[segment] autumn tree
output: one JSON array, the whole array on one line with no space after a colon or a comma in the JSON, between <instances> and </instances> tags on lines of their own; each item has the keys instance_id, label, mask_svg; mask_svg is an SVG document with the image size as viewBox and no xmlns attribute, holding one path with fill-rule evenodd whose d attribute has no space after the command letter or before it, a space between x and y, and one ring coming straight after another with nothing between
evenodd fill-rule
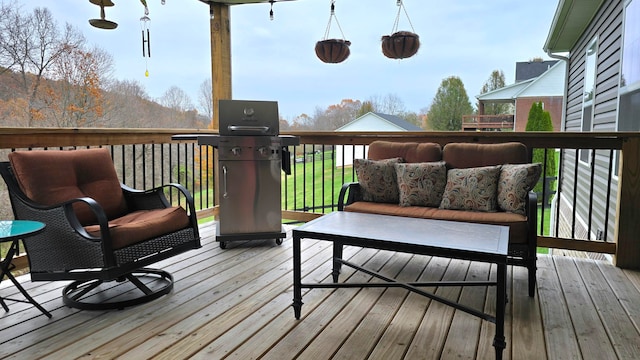
<instances>
[{"instance_id":1,"label":"autumn tree","mask_svg":"<svg viewBox=\"0 0 640 360\"><path fill-rule=\"evenodd\" d=\"M113 59L111 55L97 46L90 50L86 50L82 48L71 48L55 59L52 69L52 77L56 82L49 82L51 91L44 100L49 103L47 107L47 119L56 122L51 125L60 126L73 126L71 127L106 125L102 122L105 109L105 100L103 88L110 80L113 69Z\"/></svg>"},{"instance_id":2,"label":"autumn tree","mask_svg":"<svg viewBox=\"0 0 640 360\"><path fill-rule=\"evenodd\" d=\"M370 112L376 112L376 110L372 101L367 100L367 101L362 102L362 104L359 110L358 109L357 117L363 116L364 115Z\"/></svg>"},{"instance_id":3,"label":"autumn tree","mask_svg":"<svg viewBox=\"0 0 640 360\"><path fill-rule=\"evenodd\" d=\"M462 124L462 116L471 114L473 109L463 83L459 77L455 76L451 76L443 80L432 102L427 116L430 127L434 130L447 131L456 131L461 130Z\"/></svg>"},{"instance_id":4,"label":"autumn tree","mask_svg":"<svg viewBox=\"0 0 640 360\"><path fill-rule=\"evenodd\" d=\"M480 90L480 94L484 94L489 92L495 90L505 87L505 76L503 70L493 70L489 78L485 82ZM513 112L511 104L499 103L486 103L484 106L484 115L493 115L508 114Z\"/></svg>"},{"instance_id":5,"label":"autumn tree","mask_svg":"<svg viewBox=\"0 0 640 360\"><path fill-rule=\"evenodd\" d=\"M80 48L85 42L84 37L68 23L61 31L48 8L35 8L32 13L23 13L16 1L6 4L0 3L0 62L0 66L6 69L4 73L11 71L17 73L21 76L11 78L17 81L19 90L27 101L24 111L24 126L33 126L35 121L44 119L42 112L46 104L41 101L40 87L45 76L49 75L52 67L57 58L70 49Z\"/></svg>"},{"instance_id":6,"label":"autumn tree","mask_svg":"<svg viewBox=\"0 0 640 360\"><path fill-rule=\"evenodd\" d=\"M359 100L343 99L340 104L330 105L327 109L323 110L317 106L313 120L313 130L334 130L357 118L357 116L362 104Z\"/></svg>"}]
</instances>

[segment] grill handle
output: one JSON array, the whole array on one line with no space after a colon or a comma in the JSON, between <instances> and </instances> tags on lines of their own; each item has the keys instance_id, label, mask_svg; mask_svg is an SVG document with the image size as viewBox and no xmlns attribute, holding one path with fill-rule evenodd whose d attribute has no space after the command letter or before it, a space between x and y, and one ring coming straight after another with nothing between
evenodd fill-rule
<instances>
[{"instance_id":1,"label":"grill handle","mask_svg":"<svg viewBox=\"0 0 640 360\"><path fill-rule=\"evenodd\" d=\"M223 174L223 198L228 198L227 183L227 166L225 165L222 166Z\"/></svg>"},{"instance_id":2,"label":"grill handle","mask_svg":"<svg viewBox=\"0 0 640 360\"><path fill-rule=\"evenodd\" d=\"M229 131L251 131L263 133L267 133L269 131L270 127L266 126L246 126L234 125L230 125L227 127Z\"/></svg>"}]
</instances>

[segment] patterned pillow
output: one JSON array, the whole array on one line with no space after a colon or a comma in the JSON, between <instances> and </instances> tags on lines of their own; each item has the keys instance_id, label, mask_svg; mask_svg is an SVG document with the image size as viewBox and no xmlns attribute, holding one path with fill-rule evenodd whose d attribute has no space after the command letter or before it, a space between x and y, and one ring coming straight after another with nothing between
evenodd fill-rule
<instances>
[{"instance_id":1,"label":"patterned pillow","mask_svg":"<svg viewBox=\"0 0 640 360\"><path fill-rule=\"evenodd\" d=\"M399 191L399 204L404 207L409 206L422 206L437 207L441 204L442 196L447 180L447 172L445 162L439 162L415 163L400 163L395 165Z\"/></svg>"},{"instance_id":2,"label":"patterned pillow","mask_svg":"<svg viewBox=\"0 0 640 360\"><path fill-rule=\"evenodd\" d=\"M394 165L404 161L401 157L382 160L354 159L354 165L358 180L362 190L362 200L372 202L398 203L399 197L396 174Z\"/></svg>"},{"instance_id":3,"label":"patterned pillow","mask_svg":"<svg viewBox=\"0 0 640 360\"><path fill-rule=\"evenodd\" d=\"M540 178L542 167L539 162L534 164L503 165L501 171L498 184L498 205L502 210L519 214L525 215L525 208L528 194L533 188Z\"/></svg>"},{"instance_id":4,"label":"patterned pillow","mask_svg":"<svg viewBox=\"0 0 640 360\"><path fill-rule=\"evenodd\" d=\"M442 209L465 210L492 212L497 211L497 185L500 173L500 166L489 166L483 167L460 169L452 169L447 172L447 182L440 207Z\"/></svg>"}]
</instances>

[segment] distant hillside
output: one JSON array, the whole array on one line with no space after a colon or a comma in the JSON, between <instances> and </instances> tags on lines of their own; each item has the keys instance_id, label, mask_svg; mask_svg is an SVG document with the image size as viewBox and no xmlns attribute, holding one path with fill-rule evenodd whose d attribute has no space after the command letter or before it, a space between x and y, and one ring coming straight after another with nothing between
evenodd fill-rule
<instances>
[{"instance_id":1,"label":"distant hillside","mask_svg":"<svg viewBox=\"0 0 640 360\"><path fill-rule=\"evenodd\" d=\"M202 116L195 110L184 110L168 108L149 98L144 89L139 83L132 81L116 81L108 85L106 89L93 89L90 83L78 85L73 85L63 81L56 81L42 77L35 98L32 93L37 77L29 73L24 79L20 74L0 67L0 126L15 127L27 126L44 127L125 127L138 128L142 127L165 128L205 128L210 120Z\"/></svg>"}]
</instances>

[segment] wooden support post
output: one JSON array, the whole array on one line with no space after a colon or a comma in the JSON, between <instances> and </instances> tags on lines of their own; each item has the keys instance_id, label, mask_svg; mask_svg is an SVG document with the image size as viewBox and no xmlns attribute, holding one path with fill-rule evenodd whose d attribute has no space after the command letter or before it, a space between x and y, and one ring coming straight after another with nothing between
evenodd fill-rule
<instances>
[{"instance_id":1,"label":"wooden support post","mask_svg":"<svg viewBox=\"0 0 640 360\"><path fill-rule=\"evenodd\" d=\"M620 160L616 224L616 231L615 238L617 242L617 250L615 262L617 267L635 269L640 269L640 220L640 177L640 138L636 137L627 137L623 144Z\"/></svg>"},{"instance_id":2,"label":"wooden support post","mask_svg":"<svg viewBox=\"0 0 640 360\"><path fill-rule=\"evenodd\" d=\"M231 99L232 93L231 68L231 45L230 22L230 6L226 4L216 3L210 3L210 13L212 16L210 21L211 51L212 77L213 116L212 123L212 129L219 129L219 106L218 101L221 99Z\"/></svg>"},{"instance_id":3,"label":"wooden support post","mask_svg":"<svg viewBox=\"0 0 640 360\"><path fill-rule=\"evenodd\" d=\"M210 25L212 88L212 98L213 108L211 129L219 130L219 99L231 99L232 95L231 44L230 15L230 6L226 4L216 3L209 3L211 16ZM218 187L216 186L214 194L215 204L220 204L220 196ZM214 151L214 168L218 170L218 154ZM215 184L221 184L220 179L220 174L216 171L216 180Z\"/></svg>"}]
</instances>

